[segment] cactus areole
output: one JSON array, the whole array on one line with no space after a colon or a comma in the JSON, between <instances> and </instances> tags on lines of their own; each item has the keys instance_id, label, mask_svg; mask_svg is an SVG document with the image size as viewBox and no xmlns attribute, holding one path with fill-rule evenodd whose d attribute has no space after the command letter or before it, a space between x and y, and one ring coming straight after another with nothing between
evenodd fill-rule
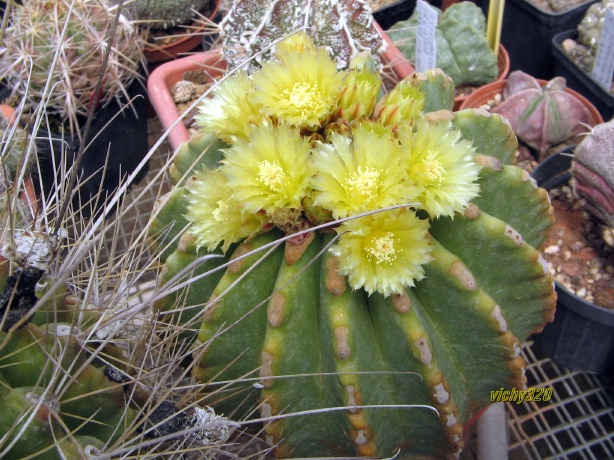
<instances>
[{"instance_id":1,"label":"cactus areole","mask_svg":"<svg viewBox=\"0 0 614 460\"><path fill-rule=\"evenodd\" d=\"M477 110L452 113L453 91L449 78L439 71L411 75L379 99L381 82L368 57L362 56L343 72L303 34L277 46L275 59L251 75L239 72L227 79L201 107L197 121L201 132L180 149L173 174L180 181L160 209L150 230L163 246L164 268L160 283L177 282L186 273L198 278L156 304L168 320L196 332L192 352L198 364L193 379L211 384L211 405L234 420L263 417L263 436L278 457L343 457L452 458L462 449L464 424L488 404L491 390L526 386L520 342L552 318L556 299L552 281L538 250L553 218L546 192L536 187L524 171L508 164L517 146L516 138L502 117ZM223 257L204 257L209 250Z\"/></svg>"}]
</instances>

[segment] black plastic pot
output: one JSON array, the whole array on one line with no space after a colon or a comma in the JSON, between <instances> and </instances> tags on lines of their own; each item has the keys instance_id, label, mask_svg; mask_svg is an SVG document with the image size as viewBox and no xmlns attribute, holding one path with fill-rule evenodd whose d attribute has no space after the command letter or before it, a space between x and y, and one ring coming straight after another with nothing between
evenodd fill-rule
<instances>
[{"instance_id":1,"label":"black plastic pot","mask_svg":"<svg viewBox=\"0 0 614 460\"><path fill-rule=\"evenodd\" d=\"M148 152L147 125L147 107L146 90L143 83L136 81L127 88L131 103L122 100L121 104L115 101L104 107L97 110L90 132L90 138L80 167L78 190L73 197L73 209L81 209L82 217L87 218L104 208L105 201L136 168ZM54 132L50 133L45 129L40 129L37 134L37 152L44 196L50 196L54 191L58 175L63 169L62 164L73 165L81 143L78 135L70 135L67 127L64 134ZM148 164L137 175L134 182L140 181L147 174ZM85 120L80 120L81 127L85 126ZM58 179L66 181L66 177Z\"/></svg>"},{"instance_id":2,"label":"black plastic pot","mask_svg":"<svg viewBox=\"0 0 614 460\"><path fill-rule=\"evenodd\" d=\"M604 120L611 120L614 114L614 95L596 83L590 75L576 65L562 50L562 44L564 40L569 39L577 40L577 34L576 29L572 29L558 34L553 37L552 44L552 49L555 60L555 74L565 77L567 81L567 86L581 93L594 104L601 114Z\"/></svg>"},{"instance_id":3,"label":"black plastic pot","mask_svg":"<svg viewBox=\"0 0 614 460\"><path fill-rule=\"evenodd\" d=\"M543 353L557 363L571 370L594 372L604 376L614 376L614 312L596 305L577 296L558 283L555 283L558 299L554 321L546 326L542 332L533 337L535 343ZM566 183L571 179L570 169L572 160L571 151L565 151L551 156L539 165L532 174L537 183L548 190Z\"/></svg>"},{"instance_id":4,"label":"black plastic pot","mask_svg":"<svg viewBox=\"0 0 614 460\"><path fill-rule=\"evenodd\" d=\"M551 48L552 38L558 33L576 27L588 8L595 0L590 0L584 4L562 13L551 13L542 10L525 0L506 0L505 5L501 35L501 42L509 52L511 66L511 71L521 70L537 78L549 80L555 76L554 59Z\"/></svg>"},{"instance_id":5,"label":"black plastic pot","mask_svg":"<svg viewBox=\"0 0 614 460\"><path fill-rule=\"evenodd\" d=\"M408 19L412 14L416 5L416 0L401 0L383 7L378 10L373 12L373 17L383 30L387 30L397 22Z\"/></svg>"}]
</instances>

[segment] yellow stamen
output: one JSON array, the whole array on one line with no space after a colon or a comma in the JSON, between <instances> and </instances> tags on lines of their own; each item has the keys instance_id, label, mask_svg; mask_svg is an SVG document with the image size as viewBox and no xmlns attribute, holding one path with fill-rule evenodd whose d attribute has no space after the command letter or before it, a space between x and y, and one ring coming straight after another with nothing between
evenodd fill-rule
<instances>
[{"instance_id":1,"label":"yellow stamen","mask_svg":"<svg viewBox=\"0 0 614 460\"><path fill-rule=\"evenodd\" d=\"M369 260L375 259L376 264L386 263L387 264L391 264L397 257L395 246L396 241L392 233L389 232L382 236L373 238L370 245L365 247Z\"/></svg>"},{"instance_id":2,"label":"yellow stamen","mask_svg":"<svg viewBox=\"0 0 614 460\"><path fill-rule=\"evenodd\" d=\"M365 197L373 197L377 191L377 189L381 173L373 168L366 168L358 167L357 171L349 175L346 182L352 194L359 194Z\"/></svg>"},{"instance_id":3,"label":"yellow stamen","mask_svg":"<svg viewBox=\"0 0 614 460\"><path fill-rule=\"evenodd\" d=\"M319 110L322 104L322 96L319 90L317 83L308 82L304 80L295 83L292 89L287 89L283 91L283 96L287 98L292 105L303 114L310 113Z\"/></svg>"},{"instance_id":4,"label":"yellow stamen","mask_svg":"<svg viewBox=\"0 0 614 460\"><path fill-rule=\"evenodd\" d=\"M286 175L282 167L277 163L272 163L266 160L258 163L258 178L264 185L268 187L273 191L279 191L281 188L286 178Z\"/></svg>"},{"instance_id":5,"label":"yellow stamen","mask_svg":"<svg viewBox=\"0 0 614 460\"><path fill-rule=\"evenodd\" d=\"M212 213L213 218L218 222L224 222L227 220L224 216L227 212L228 208L228 204L226 201L222 200L218 200L217 202L217 206L218 206Z\"/></svg>"},{"instance_id":6,"label":"yellow stamen","mask_svg":"<svg viewBox=\"0 0 614 460\"><path fill-rule=\"evenodd\" d=\"M421 177L422 175L422 186L437 186L441 184L445 170L441 162L435 159L435 152L429 151L426 158L422 160Z\"/></svg>"}]
</instances>

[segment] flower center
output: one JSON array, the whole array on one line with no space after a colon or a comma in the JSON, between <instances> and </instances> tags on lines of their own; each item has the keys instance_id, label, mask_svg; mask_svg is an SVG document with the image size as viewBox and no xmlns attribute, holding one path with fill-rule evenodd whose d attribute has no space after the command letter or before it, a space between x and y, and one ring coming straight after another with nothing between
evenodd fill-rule
<instances>
[{"instance_id":1,"label":"flower center","mask_svg":"<svg viewBox=\"0 0 614 460\"><path fill-rule=\"evenodd\" d=\"M286 177L286 175L282 167L277 163L272 163L266 160L258 163L258 179L266 186L273 191L279 191L281 188Z\"/></svg>"},{"instance_id":2,"label":"flower center","mask_svg":"<svg viewBox=\"0 0 614 460\"><path fill-rule=\"evenodd\" d=\"M229 207L227 202L223 200L219 200L218 202L217 200L217 207L212 213L213 218L218 222L225 222L228 208Z\"/></svg>"},{"instance_id":3,"label":"flower center","mask_svg":"<svg viewBox=\"0 0 614 460\"><path fill-rule=\"evenodd\" d=\"M347 185L350 190L351 194L359 194L367 198L373 197L376 193L380 177L380 173L373 168L366 168L358 167L358 170L350 175L346 180Z\"/></svg>"},{"instance_id":4,"label":"flower center","mask_svg":"<svg viewBox=\"0 0 614 460\"><path fill-rule=\"evenodd\" d=\"M422 182L422 186L437 186L441 184L445 170L445 169L439 161L435 159L435 152L429 151L426 158L422 160L421 170Z\"/></svg>"},{"instance_id":5,"label":"flower center","mask_svg":"<svg viewBox=\"0 0 614 460\"><path fill-rule=\"evenodd\" d=\"M387 234L378 237L374 237L369 244L365 248L369 260L375 259L375 264L383 264L381 263L391 264L397 257L395 246L396 241L393 234L390 232L385 233Z\"/></svg>"},{"instance_id":6,"label":"flower center","mask_svg":"<svg viewBox=\"0 0 614 460\"><path fill-rule=\"evenodd\" d=\"M317 83L312 83L304 81L295 83L291 90L285 90L284 93L287 97L291 105L303 113L317 111L321 105L321 95Z\"/></svg>"}]
</instances>

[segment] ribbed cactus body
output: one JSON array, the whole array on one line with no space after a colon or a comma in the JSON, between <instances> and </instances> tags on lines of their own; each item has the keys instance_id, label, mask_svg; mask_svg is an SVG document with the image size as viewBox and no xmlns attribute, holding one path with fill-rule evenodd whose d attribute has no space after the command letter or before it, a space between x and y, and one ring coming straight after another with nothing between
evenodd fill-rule
<instances>
[{"instance_id":1,"label":"ribbed cactus body","mask_svg":"<svg viewBox=\"0 0 614 460\"><path fill-rule=\"evenodd\" d=\"M518 167L507 165L517 147L513 133L502 117L476 110L454 113L443 111L426 115L432 118L450 117L466 138L472 139L477 151L476 161L483 167L479 181L481 191L461 216L433 218L430 223L433 261L425 266L425 278L401 293L388 296L352 288L338 270L340 259L329 251L335 232L310 233L281 242L282 233L276 230L264 232L234 246L214 264L226 264L222 275L210 274L157 304L160 309L197 306L198 316L192 315L190 330L203 318L192 353L199 362L193 377L200 382L218 381L206 402L215 405L217 411L236 418L280 416L265 423L263 437L274 446L278 457L368 456L377 457L399 455L403 458L446 458L462 448L464 424L489 403L490 391L525 386L524 363L519 353L521 341L552 319L555 302L552 281L538 251L553 218L547 195ZM208 254L196 248L191 235L185 234L174 253L166 258L164 282L183 271L187 277L196 274L189 264ZM174 197L162 211L183 214L186 202ZM292 416L303 411L322 411L316 414ZM186 190L176 189L173 194L185 194ZM203 274L210 265L197 268Z\"/></svg>"},{"instance_id":2,"label":"ribbed cactus body","mask_svg":"<svg viewBox=\"0 0 614 460\"><path fill-rule=\"evenodd\" d=\"M594 127L574 150L574 160L572 169L573 183L577 192L585 201L585 208L607 226L614 227L614 121L609 121Z\"/></svg>"},{"instance_id":3,"label":"ribbed cactus body","mask_svg":"<svg viewBox=\"0 0 614 460\"><path fill-rule=\"evenodd\" d=\"M276 41L306 26L305 30L318 46L325 46L337 62L340 68L346 68L358 52L366 50L378 55L384 48L383 40L375 28L369 5L364 0L314 0L308 1L286 0L269 1L255 0L241 0L234 2L232 7L220 24L224 55L231 68L243 63L247 59L254 56L257 63L261 63L270 57L269 47ZM261 52L265 54L255 56Z\"/></svg>"},{"instance_id":4,"label":"ribbed cactus body","mask_svg":"<svg viewBox=\"0 0 614 460\"><path fill-rule=\"evenodd\" d=\"M455 85L468 84L484 84L495 80L498 75L498 68L497 59L486 39L486 21L481 9L471 2L464 1L452 5L440 14L435 35L437 49L436 58L436 65L452 78ZM414 62L416 53L416 39L418 20L417 11L408 19L397 23L390 28L387 33L399 49L410 61Z\"/></svg>"}]
</instances>

